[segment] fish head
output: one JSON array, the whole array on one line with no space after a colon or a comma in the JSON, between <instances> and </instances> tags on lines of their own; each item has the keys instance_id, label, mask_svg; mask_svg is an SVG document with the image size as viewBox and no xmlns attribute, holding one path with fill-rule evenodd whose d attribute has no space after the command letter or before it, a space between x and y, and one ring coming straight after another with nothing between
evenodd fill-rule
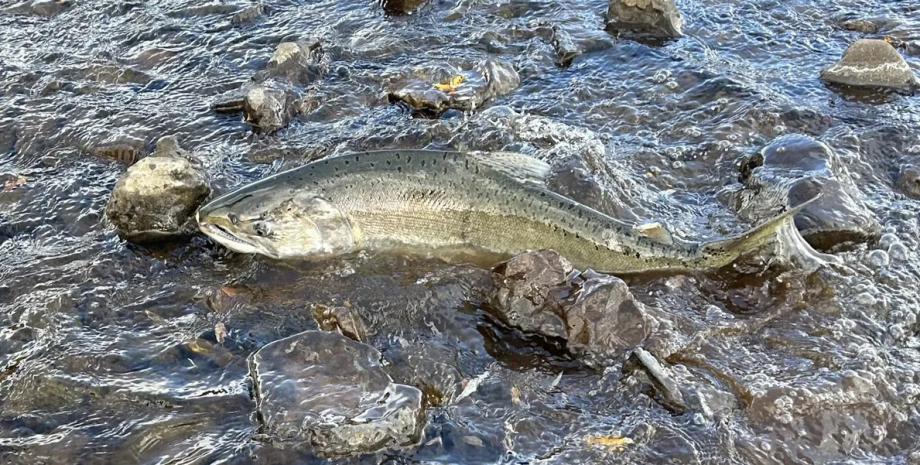
<instances>
[{"instance_id":1,"label":"fish head","mask_svg":"<svg viewBox=\"0 0 920 465\"><path fill-rule=\"evenodd\" d=\"M216 242L236 252L261 254L275 259L296 258L318 258L350 252L355 249L355 237L349 222L339 209L330 202L308 192L301 192L291 189L244 189L219 198L200 208L197 214L198 228Z\"/></svg>"}]
</instances>

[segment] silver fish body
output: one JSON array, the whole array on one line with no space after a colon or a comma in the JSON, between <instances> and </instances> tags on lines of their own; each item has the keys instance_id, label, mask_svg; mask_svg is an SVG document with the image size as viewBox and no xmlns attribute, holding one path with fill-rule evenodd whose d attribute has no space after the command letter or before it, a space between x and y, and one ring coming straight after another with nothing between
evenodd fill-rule
<instances>
[{"instance_id":1,"label":"silver fish body","mask_svg":"<svg viewBox=\"0 0 920 465\"><path fill-rule=\"evenodd\" d=\"M335 256L361 250L381 250L404 249L426 251L470 248L505 257L528 250L553 249L577 266L612 273L632 273L659 270L680 270L719 267L773 240L779 228L791 223L791 217L805 205L792 209L742 235L711 243L666 243L641 233L631 226L547 189L543 182L549 166L533 158L511 153L473 153L409 150L352 153L312 163L262 179L212 201L198 212L199 229L220 243L237 252L259 253L276 258L315 258Z\"/></svg>"}]
</instances>

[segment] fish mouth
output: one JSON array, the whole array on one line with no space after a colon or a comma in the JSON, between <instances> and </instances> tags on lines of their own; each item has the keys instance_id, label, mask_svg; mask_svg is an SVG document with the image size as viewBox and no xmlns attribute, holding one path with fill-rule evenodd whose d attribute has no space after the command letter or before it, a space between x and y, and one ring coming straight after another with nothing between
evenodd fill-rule
<instances>
[{"instance_id":1,"label":"fish mouth","mask_svg":"<svg viewBox=\"0 0 920 465\"><path fill-rule=\"evenodd\" d=\"M281 258L274 248L245 240L235 235L221 225L214 223L202 222L199 216L196 220L201 231L216 242L235 252L247 254L258 253L276 259Z\"/></svg>"}]
</instances>

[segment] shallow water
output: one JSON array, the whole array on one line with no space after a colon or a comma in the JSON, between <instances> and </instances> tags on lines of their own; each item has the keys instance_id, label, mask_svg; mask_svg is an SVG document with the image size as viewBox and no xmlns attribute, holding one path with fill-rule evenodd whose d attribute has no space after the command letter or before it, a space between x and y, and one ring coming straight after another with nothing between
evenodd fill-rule
<instances>
[{"instance_id":1,"label":"shallow water","mask_svg":"<svg viewBox=\"0 0 920 465\"><path fill-rule=\"evenodd\" d=\"M267 13L238 26L229 18L247 3L181 1L118 2L85 0L32 8L3 4L0 22L0 171L26 177L23 185L0 190L0 462L9 463L297 463L321 460L306 453L276 449L261 439L246 358L268 342L316 327L309 305L349 303L364 318L370 343L388 357L412 350L453 366L466 381L485 375L476 393L457 403L430 407L425 434L418 446L343 460L364 463L582 463L603 461L649 463L899 463L920 459L920 359L917 316L920 311L920 201L907 199L893 187L899 166L920 156L920 99L897 95L841 93L820 83L816 76L860 35L839 24L854 17L879 20L880 34L920 42L920 10L914 1L680 1L686 37L660 46L618 40L603 31L603 1L430 1L409 16L390 17L373 1L266 1ZM826 269L810 276L775 269L745 277L733 272L632 278L631 290L641 302L669 313L670 363L737 399L725 411L676 414L620 382L616 366L601 374L570 358L554 344L499 325L482 308L489 272L472 266L394 256L357 256L316 264L286 264L230 253L201 236L148 248L124 243L104 218L104 203L125 166L87 153L103 143L139 139L150 149L159 136L172 134L203 163L216 194L310 158L362 148L525 148L541 158L595 157L598 182L614 200L619 189L634 193L623 206L599 201L598 208L630 219L666 220L680 237L710 238L746 228L723 198L737 183L739 159L781 134L807 134L832 146L887 234L883 241L839 253L852 272ZM484 106L503 105L580 129L490 138L475 115L448 113L439 119L418 118L386 100L386 83L416 66L449 64L463 67L489 57L512 63L523 78L519 89ZM330 73L316 86L316 107L276 135L256 137L238 116L215 114L208 106L264 67L278 42L319 37L331 59ZM584 52L569 68L558 68L545 29L554 26L567 32ZM866 256L896 239L909 249L906 259L874 268ZM590 444L586 437L627 436L635 442L619 451ZM254 163L266 149L281 149L276 163ZM218 344L215 324L227 326L226 340ZM920 72L920 57L906 54L909 64Z\"/></svg>"}]
</instances>

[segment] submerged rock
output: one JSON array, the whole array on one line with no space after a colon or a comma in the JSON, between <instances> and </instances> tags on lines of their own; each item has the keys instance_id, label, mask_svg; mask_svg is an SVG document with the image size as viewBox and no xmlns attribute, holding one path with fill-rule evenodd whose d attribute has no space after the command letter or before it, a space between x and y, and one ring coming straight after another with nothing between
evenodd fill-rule
<instances>
[{"instance_id":1,"label":"submerged rock","mask_svg":"<svg viewBox=\"0 0 920 465\"><path fill-rule=\"evenodd\" d=\"M541 251L520 254L496 266L493 271L494 290L490 311L503 322L527 332L564 340L568 351L580 357L590 365L598 367L621 356L629 349L640 346L649 336L657 323L629 291L626 283L618 278L593 273L572 277L572 266L554 251Z\"/></svg>"},{"instance_id":2,"label":"submerged rock","mask_svg":"<svg viewBox=\"0 0 920 465\"><path fill-rule=\"evenodd\" d=\"M381 3L384 10L387 14L394 16L398 16L410 14L418 8L422 4L428 0L382 0Z\"/></svg>"},{"instance_id":3,"label":"submerged rock","mask_svg":"<svg viewBox=\"0 0 920 465\"><path fill-rule=\"evenodd\" d=\"M910 67L896 49L887 42L879 39L859 39L845 50L840 61L821 72L821 79L830 83L858 87L867 87L886 88L904 91L916 90L920 83Z\"/></svg>"},{"instance_id":4,"label":"submerged rock","mask_svg":"<svg viewBox=\"0 0 920 465\"><path fill-rule=\"evenodd\" d=\"M849 20L842 23L842 27L847 30L849 30L869 34L875 34L878 30L878 25L872 21L860 19L856 19L852 20Z\"/></svg>"},{"instance_id":5,"label":"submerged rock","mask_svg":"<svg viewBox=\"0 0 920 465\"><path fill-rule=\"evenodd\" d=\"M907 166L901 170L897 182L897 187L904 193L915 198L920 198L920 171L914 166Z\"/></svg>"},{"instance_id":6,"label":"submerged rock","mask_svg":"<svg viewBox=\"0 0 920 465\"><path fill-rule=\"evenodd\" d=\"M401 101L418 111L437 115L449 109L468 111L479 107L487 100L508 94L520 85L520 77L511 65L493 60L485 60L474 66L472 70L455 73L445 69L421 70L415 74L423 76L400 82L389 94L390 101ZM454 81L450 87L442 83L446 81ZM456 81L458 75L462 80Z\"/></svg>"},{"instance_id":7,"label":"submerged rock","mask_svg":"<svg viewBox=\"0 0 920 465\"><path fill-rule=\"evenodd\" d=\"M273 133L287 126L291 119L301 111L302 102L298 93L288 86L274 81L263 86L257 86L249 89L242 101L242 109L245 122L259 132L266 133Z\"/></svg>"},{"instance_id":8,"label":"submerged rock","mask_svg":"<svg viewBox=\"0 0 920 465\"><path fill-rule=\"evenodd\" d=\"M275 445L281 447L310 445L316 453L326 456L344 456L372 452L385 448L410 445L419 440L424 423L422 394L417 388L393 383L380 364L380 353L370 346L353 341L338 333L321 331L308 331L268 344L255 353L250 364L261 421L266 431L274 440Z\"/></svg>"},{"instance_id":9,"label":"submerged rock","mask_svg":"<svg viewBox=\"0 0 920 465\"><path fill-rule=\"evenodd\" d=\"M762 207L773 209L779 206L773 203L787 204L794 207L821 194L820 198L795 216L795 224L806 240L815 248L827 250L849 243L855 243L873 240L880 235L881 225L870 210L863 204L859 190L832 149L821 142L804 135L788 135L776 139L758 153L742 160L740 179L745 188L742 212L749 213Z\"/></svg>"},{"instance_id":10,"label":"submerged rock","mask_svg":"<svg viewBox=\"0 0 920 465\"><path fill-rule=\"evenodd\" d=\"M305 42L284 42L278 45L272 55L265 69L253 75L253 81L261 83L272 79L279 80L302 86L310 84L320 79L327 73L329 65L327 58L323 50L321 42L317 40Z\"/></svg>"},{"instance_id":11,"label":"submerged rock","mask_svg":"<svg viewBox=\"0 0 920 465\"><path fill-rule=\"evenodd\" d=\"M353 340L360 342L366 342L367 338L365 326L358 313L347 307L329 307L318 304L313 306L312 313L320 328L325 331L335 331Z\"/></svg>"},{"instance_id":12,"label":"submerged rock","mask_svg":"<svg viewBox=\"0 0 920 465\"><path fill-rule=\"evenodd\" d=\"M247 6L238 11L231 16L230 21L230 25L239 25L253 20L264 14L265 10L264 4L258 3Z\"/></svg>"},{"instance_id":13,"label":"submerged rock","mask_svg":"<svg viewBox=\"0 0 920 465\"><path fill-rule=\"evenodd\" d=\"M117 182L106 208L106 215L118 230L122 237L135 242L147 242L183 234L193 230L189 225L189 221L199 205L209 195L210 190L203 175L193 167L187 159L174 157L149 157L141 160L129 168L123 177Z\"/></svg>"},{"instance_id":14,"label":"submerged rock","mask_svg":"<svg viewBox=\"0 0 920 465\"><path fill-rule=\"evenodd\" d=\"M609 0L606 18L607 29L628 37L664 39L681 37L682 18L673 0Z\"/></svg>"}]
</instances>

